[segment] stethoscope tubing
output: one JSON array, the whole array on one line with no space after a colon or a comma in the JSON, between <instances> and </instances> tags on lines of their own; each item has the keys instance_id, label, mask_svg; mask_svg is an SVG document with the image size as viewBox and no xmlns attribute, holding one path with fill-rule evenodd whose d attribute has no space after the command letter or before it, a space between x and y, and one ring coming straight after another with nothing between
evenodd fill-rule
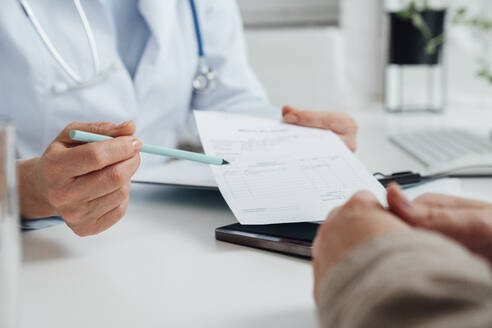
<instances>
[{"instance_id":1,"label":"stethoscope tubing","mask_svg":"<svg viewBox=\"0 0 492 328\"><path fill-rule=\"evenodd\" d=\"M48 50L57 62L72 80L78 85L84 84L81 77L75 72L63 58L46 33L44 29L38 20L27 0L20 0L20 3L26 15L29 19ZM97 77L100 73L100 59L93 33L84 10L79 0L73 0L78 13L83 25L84 29L91 51L95 74Z\"/></svg>"},{"instance_id":2,"label":"stethoscope tubing","mask_svg":"<svg viewBox=\"0 0 492 328\"><path fill-rule=\"evenodd\" d=\"M88 21L86 14L81 5L80 0L73 0L83 24L89 44L91 51L93 60L94 68L97 77L100 72L100 58L92 29Z\"/></svg>"},{"instance_id":3,"label":"stethoscope tubing","mask_svg":"<svg viewBox=\"0 0 492 328\"><path fill-rule=\"evenodd\" d=\"M205 53L203 47L203 42L201 30L195 2L194 0L189 0L189 3L191 8L193 19L194 24L197 43L198 53L199 58L203 58L205 57Z\"/></svg>"},{"instance_id":4,"label":"stethoscope tubing","mask_svg":"<svg viewBox=\"0 0 492 328\"><path fill-rule=\"evenodd\" d=\"M35 30L45 45L47 49L62 69L76 84L71 86L62 82L56 83L53 89L55 94L60 94L72 89L78 89L93 85L107 77L107 76L119 66L114 64L104 72L101 72L101 61L94 35L80 0L73 0L75 6L80 18L89 44L94 68L94 76L84 81L64 59L54 45L37 18L27 0L19 0L22 8L32 24ZM198 15L195 0L189 0L197 43L199 62L199 66L197 76L201 76L207 80L206 87L203 89L194 87L194 91L201 93L209 91L210 86L214 85L215 73L207 64L205 60L205 54L201 29Z\"/></svg>"}]
</instances>

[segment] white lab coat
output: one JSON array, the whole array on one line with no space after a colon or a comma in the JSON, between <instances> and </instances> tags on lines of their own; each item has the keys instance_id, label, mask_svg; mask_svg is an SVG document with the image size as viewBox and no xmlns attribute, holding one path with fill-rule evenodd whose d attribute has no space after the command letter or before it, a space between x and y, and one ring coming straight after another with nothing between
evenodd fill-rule
<instances>
[{"instance_id":1,"label":"white lab coat","mask_svg":"<svg viewBox=\"0 0 492 328\"><path fill-rule=\"evenodd\" d=\"M16 0L0 0L0 114L12 117L16 125L18 133L17 145L19 158L28 158L39 156L58 133L71 121L104 121L121 122L132 118L137 124L137 135L143 142L174 147L178 141L180 131L190 118L192 109L205 109L237 111L278 115L278 110L268 104L264 91L248 65L241 20L235 0L196 0L208 63L217 71L219 76L217 88L209 94L195 95L192 90L192 81L198 66L197 45L189 2L185 0L140 0L139 8L151 31L151 36L145 49L133 80L124 68L119 69L102 82L88 88L72 90L57 96L52 89L56 82L72 82L50 54ZM90 48L80 19L71 0L30 0L29 2L47 34L63 57L84 79L93 76L94 72ZM115 60L121 64L117 51L115 36L110 18L99 0L83 0L82 3L94 33L103 68L109 67ZM143 160L149 162L151 157Z\"/></svg>"}]
</instances>

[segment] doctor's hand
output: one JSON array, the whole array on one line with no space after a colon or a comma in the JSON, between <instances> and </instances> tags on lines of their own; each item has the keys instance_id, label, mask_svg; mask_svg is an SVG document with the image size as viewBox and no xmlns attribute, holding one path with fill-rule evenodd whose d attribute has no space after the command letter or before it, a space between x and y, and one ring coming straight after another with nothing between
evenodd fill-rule
<instances>
[{"instance_id":1,"label":"doctor's hand","mask_svg":"<svg viewBox=\"0 0 492 328\"><path fill-rule=\"evenodd\" d=\"M333 210L319 229L313 245L314 292L315 299L318 301L319 289L321 281L326 274L335 264L352 250L376 237L395 232L409 229L407 225L394 215L383 208L374 195L365 191L356 194L343 206Z\"/></svg>"},{"instance_id":2,"label":"doctor's hand","mask_svg":"<svg viewBox=\"0 0 492 328\"><path fill-rule=\"evenodd\" d=\"M298 110L290 106L284 106L282 110L282 114L284 122L297 125L322 129L331 130L339 136L351 151L356 151L356 138L358 127L355 121L347 114L341 113L322 111L304 111Z\"/></svg>"},{"instance_id":3,"label":"doctor's hand","mask_svg":"<svg viewBox=\"0 0 492 328\"><path fill-rule=\"evenodd\" d=\"M392 185L388 187L388 202L391 210L404 221L412 226L421 228L437 232L457 241L472 252L482 256L492 264L492 204L487 203L474 200L438 194L424 194L411 202L407 200L397 185Z\"/></svg>"},{"instance_id":4,"label":"doctor's hand","mask_svg":"<svg viewBox=\"0 0 492 328\"><path fill-rule=\"evenodd\" d=\"M132 136L135 130L135 124L131 121L118 125L106 122L96 123L70 123L48 147L42 157L33 159L19 163L19 184L22 216L26 218L35 218L51 216L62 216L68 226L79 236L85 236L99 233L109 228L122 218L126 211L129 199L130 179L137 169L140 163L139 151L142 145L138 139ZM74 129L112 136L117 138L108 141L85 144L71 140L69 136L69 131Z\"/></svg>"}]
</instances>

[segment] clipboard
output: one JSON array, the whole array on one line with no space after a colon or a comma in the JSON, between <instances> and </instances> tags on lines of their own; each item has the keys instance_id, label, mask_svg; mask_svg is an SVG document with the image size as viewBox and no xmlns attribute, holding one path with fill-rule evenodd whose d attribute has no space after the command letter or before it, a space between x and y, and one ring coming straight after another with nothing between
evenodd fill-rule
<instances>
[{"instance_id":1,"label":"clipboard","mask_svg":"<svg viewBox=\"0 0 492 328\"><path fill-rule=\"evenodd\" d=\"M210 166L183 160L176 160L152 167L141 167L132 178L132 182L137 183L172 186L177 187L218 191L219 190L212 172ZM404 172L399 172L387 175L378 172L374 174L380 183L385 187L392 182L396 182L403 186L409 186L445 177L446 176L423 176L418 173L408 171Z\"/></svg>"},{"instance_id":2,"label":"clipboard","mask_svg":"<svg viewBox=\"0 0 492 328\"><path fill-rule=\"evenodd\" d=\"M218 191L219 190L212 172L208 165L181 160L173 160L161 165L139 168L131 180L134 183L170 186L184 188L210 190Z\"/></svg>"}]
</instances>

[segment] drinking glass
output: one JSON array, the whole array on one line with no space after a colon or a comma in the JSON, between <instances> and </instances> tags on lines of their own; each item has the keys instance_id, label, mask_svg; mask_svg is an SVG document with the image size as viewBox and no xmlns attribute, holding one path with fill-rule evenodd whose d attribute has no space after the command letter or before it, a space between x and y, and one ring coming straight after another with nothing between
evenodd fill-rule
<instances>
[{"instance_id":1,"label":"drinking glass","mask_svg":"<svg viewBox=\"0 0 492 328\"><path fill-rule=\"evenodd\" d=\"M9 328L16 327L18 322L18 280L20 272L19 214L17 195L16 174L15 132L14 127L10 120L4 117L0 117L0 327L5 328Z\"/></svg>"}]
</instances>

